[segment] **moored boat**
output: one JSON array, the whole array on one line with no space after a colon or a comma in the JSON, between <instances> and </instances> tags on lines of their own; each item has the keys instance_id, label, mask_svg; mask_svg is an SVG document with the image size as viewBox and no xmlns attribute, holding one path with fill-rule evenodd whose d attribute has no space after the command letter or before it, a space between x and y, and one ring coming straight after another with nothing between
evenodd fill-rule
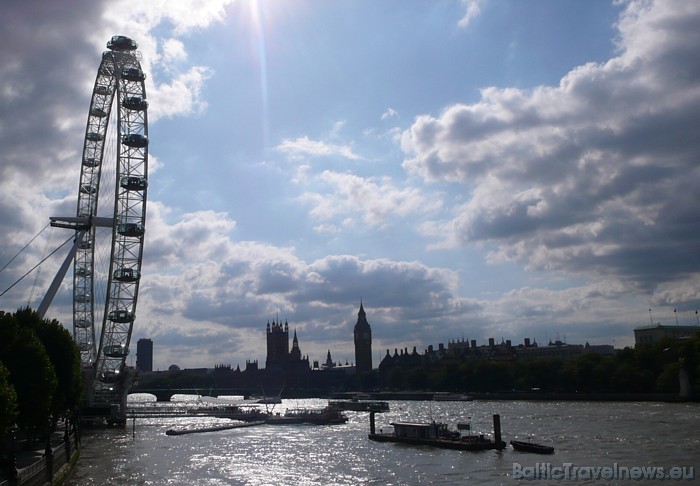
<instances>
[{"instance_id":1,"label":"moored boat","mask_svg":"<svg viewBox=\"0 0 700 486\"><path fill-rule=\"evenodd\" d=\"M510 443L514 450L521 452L525 452L543 454L553 454L555 449L551 446L547 446L535 443L528 441L521 441L511 440Z\"/></svg>"},{"instance_id":2,"label":"moored boat","mask_svg":"<svg viewBox=\"0 0 700 486\"><path fill-rule=\"evenodd\" d=\"M277 414L268 418L265 422L272 425L305 424L326 425L334 425L346 423L349 419L339 409L332 407L325 407L316 409L304 408L287 409L284 415Z\"/></svg>"},{"instance_id":3,"label":"moored boat","mask_svg":"<svg viewBox=\"0 0 700 486\"><path fill-rule=\"evenodd\" d=\"M404 422L395 422L390 424L394 428L393 432L386 433L380 432L376 434L374 422L374 412L370 412L370 432L368 439L379 442L390 442L414 445L422 445L468 451L476 451L497 449L501 450L506 447L506 443L501 440L500 421L500 416L494 414L494 439L492 440L482 434L474 435L463 435L462 431L471 429L467 424L458 424L458 430L450 430L446 424L433 421L428 423Z\"/></svg>"},{"instance_id":4,"label":"moored boat","mask_svg":"<svg viewBox=\"0 0 700 486\"><path fill-rule=\"evenodd\" d=\"M189 408L186 415L193 416L204 416L220 418L226 418L234 420L249 421L255 421L264 420L269 414L256 407L243 407L235 405L215 405L211 406L204 406Z\"/></svg>"}]
</instances>

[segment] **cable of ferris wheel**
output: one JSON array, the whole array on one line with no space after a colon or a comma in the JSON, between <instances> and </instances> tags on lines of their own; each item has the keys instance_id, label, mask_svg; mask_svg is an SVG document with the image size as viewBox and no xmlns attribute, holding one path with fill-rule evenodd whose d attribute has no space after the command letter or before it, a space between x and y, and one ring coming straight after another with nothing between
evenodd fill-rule
<instances>
[{"instance_id":1,"label":"cable of ferris wheel","mask_svg":"<svg viewBox=\"0 0 700 486\"><path fill-rule=\"evenodd\" d=\"M18 253L14 256L1 268L0 269L0 273L8 267L26 248L42 233L46 230L46 228L50 226L50 221L46 226L39 231L22 249L20 249Z\"/></svg>"},{"instance_id":2,"label":"cable of ferris wheel","mask_svg":"<svg viewBox=\"0 0 700 486\"><path fill-rule=\"evenodd\" d=\"M9 287L1 293L0 292L0 297L4 296L4 295L22 280L37 268L55 253L73 239L74 239L74 235L69 236L60 246L55 249L27 272L23 275L17 280Z\"/></svg>"},{"instance_id":3,"label":"cable of ferris wheel","mask_svg":"<svg viewBox=\"0 0 700 486\"><path fill-rule=\"evenodd\" d=\"M36 272L33 284L31 289L29 298L27 303L27 307L30 307L31 303L33 299L34 292L38 284L41 271L41 267ZM51 242L51 238L53 234L53 231L50 231L47 239L46 237L46 242L44 250L42 254L42 259L44 258L50 246Z\"/></svg>"}]
</instances>

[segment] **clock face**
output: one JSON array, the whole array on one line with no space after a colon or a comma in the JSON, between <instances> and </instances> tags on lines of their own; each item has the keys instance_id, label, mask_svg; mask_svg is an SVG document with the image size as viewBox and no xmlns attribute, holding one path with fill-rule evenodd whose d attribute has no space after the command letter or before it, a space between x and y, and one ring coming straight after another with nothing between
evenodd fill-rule
<instances>
[{"instance_id":1,"label":"clock face","mask_svg":"<svg viewBox=\"0 0 700 486\"><path fill-rule=\"evenodd\" d=\"M362 336L366 340L370 339L370 335L369 332L365 331Z\"/></svg>"}]
</instances>

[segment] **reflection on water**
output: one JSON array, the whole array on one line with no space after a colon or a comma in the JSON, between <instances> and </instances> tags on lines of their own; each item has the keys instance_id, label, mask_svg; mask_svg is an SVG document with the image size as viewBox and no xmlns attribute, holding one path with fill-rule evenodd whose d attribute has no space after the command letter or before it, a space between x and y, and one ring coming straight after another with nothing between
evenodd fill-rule
<instances>
[{"instance_id":1,"label":"reflection on water","mask_svg":"<svg viewBox=\"0 0 700 486\"><path fill-rule=\"evenodd\" d=\"M350 419L347 424L331 426L292 425L288 426L262 426L182 436L165 436L165 430L175 427L226 423L225 419L203 418L138 419L133 436L131 420L125 429L89 431L85 434L80 462L69 484L75 485L130 484L264 485L447 484L463 484L469 480L495 484L510 484L514 461L527 467L546 460L556 466L568 462L583 466L607 466L616 463L622 466L694 466L700 473L700 432L696 426L700 404L489 401L457 402L424 402L390 401L391 412L377 415L377 428L389 428L389 423L398 420L424 421L433 419L453 425L471 420L473 433L492 432L492 414L500 413L504 440L532 438L536 442L551 444L557 449L554 456L540 456L515 452L509 448L504 451L464 452L368 441L368 413L347 412ZM282 413L286 407L318 407L326 405L326 400L286 400L274 410Z\"/></svg>"}]
</instances>

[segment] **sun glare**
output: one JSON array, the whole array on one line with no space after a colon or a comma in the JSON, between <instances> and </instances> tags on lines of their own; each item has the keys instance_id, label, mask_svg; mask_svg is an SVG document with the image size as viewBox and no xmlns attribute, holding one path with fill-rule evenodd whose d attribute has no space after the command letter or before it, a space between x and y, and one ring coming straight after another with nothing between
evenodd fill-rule
<instances>
[{"instance_id":1,"label":"sun glare","mask_svg":"<svg viewBox=\"0 0 700 486\"><path fill-rule=\"evenodd\" d=\"M256 50L255 54L257 58L259 68L261 101L262 105L263 137L265 146L269 145L269 125L267 66L265 38L264 23L261 18L261 3L257 0L248 0L250 11L250 17L252 29L250 34L253 36L252 43Z\"/></svg>"}]
</instances>

